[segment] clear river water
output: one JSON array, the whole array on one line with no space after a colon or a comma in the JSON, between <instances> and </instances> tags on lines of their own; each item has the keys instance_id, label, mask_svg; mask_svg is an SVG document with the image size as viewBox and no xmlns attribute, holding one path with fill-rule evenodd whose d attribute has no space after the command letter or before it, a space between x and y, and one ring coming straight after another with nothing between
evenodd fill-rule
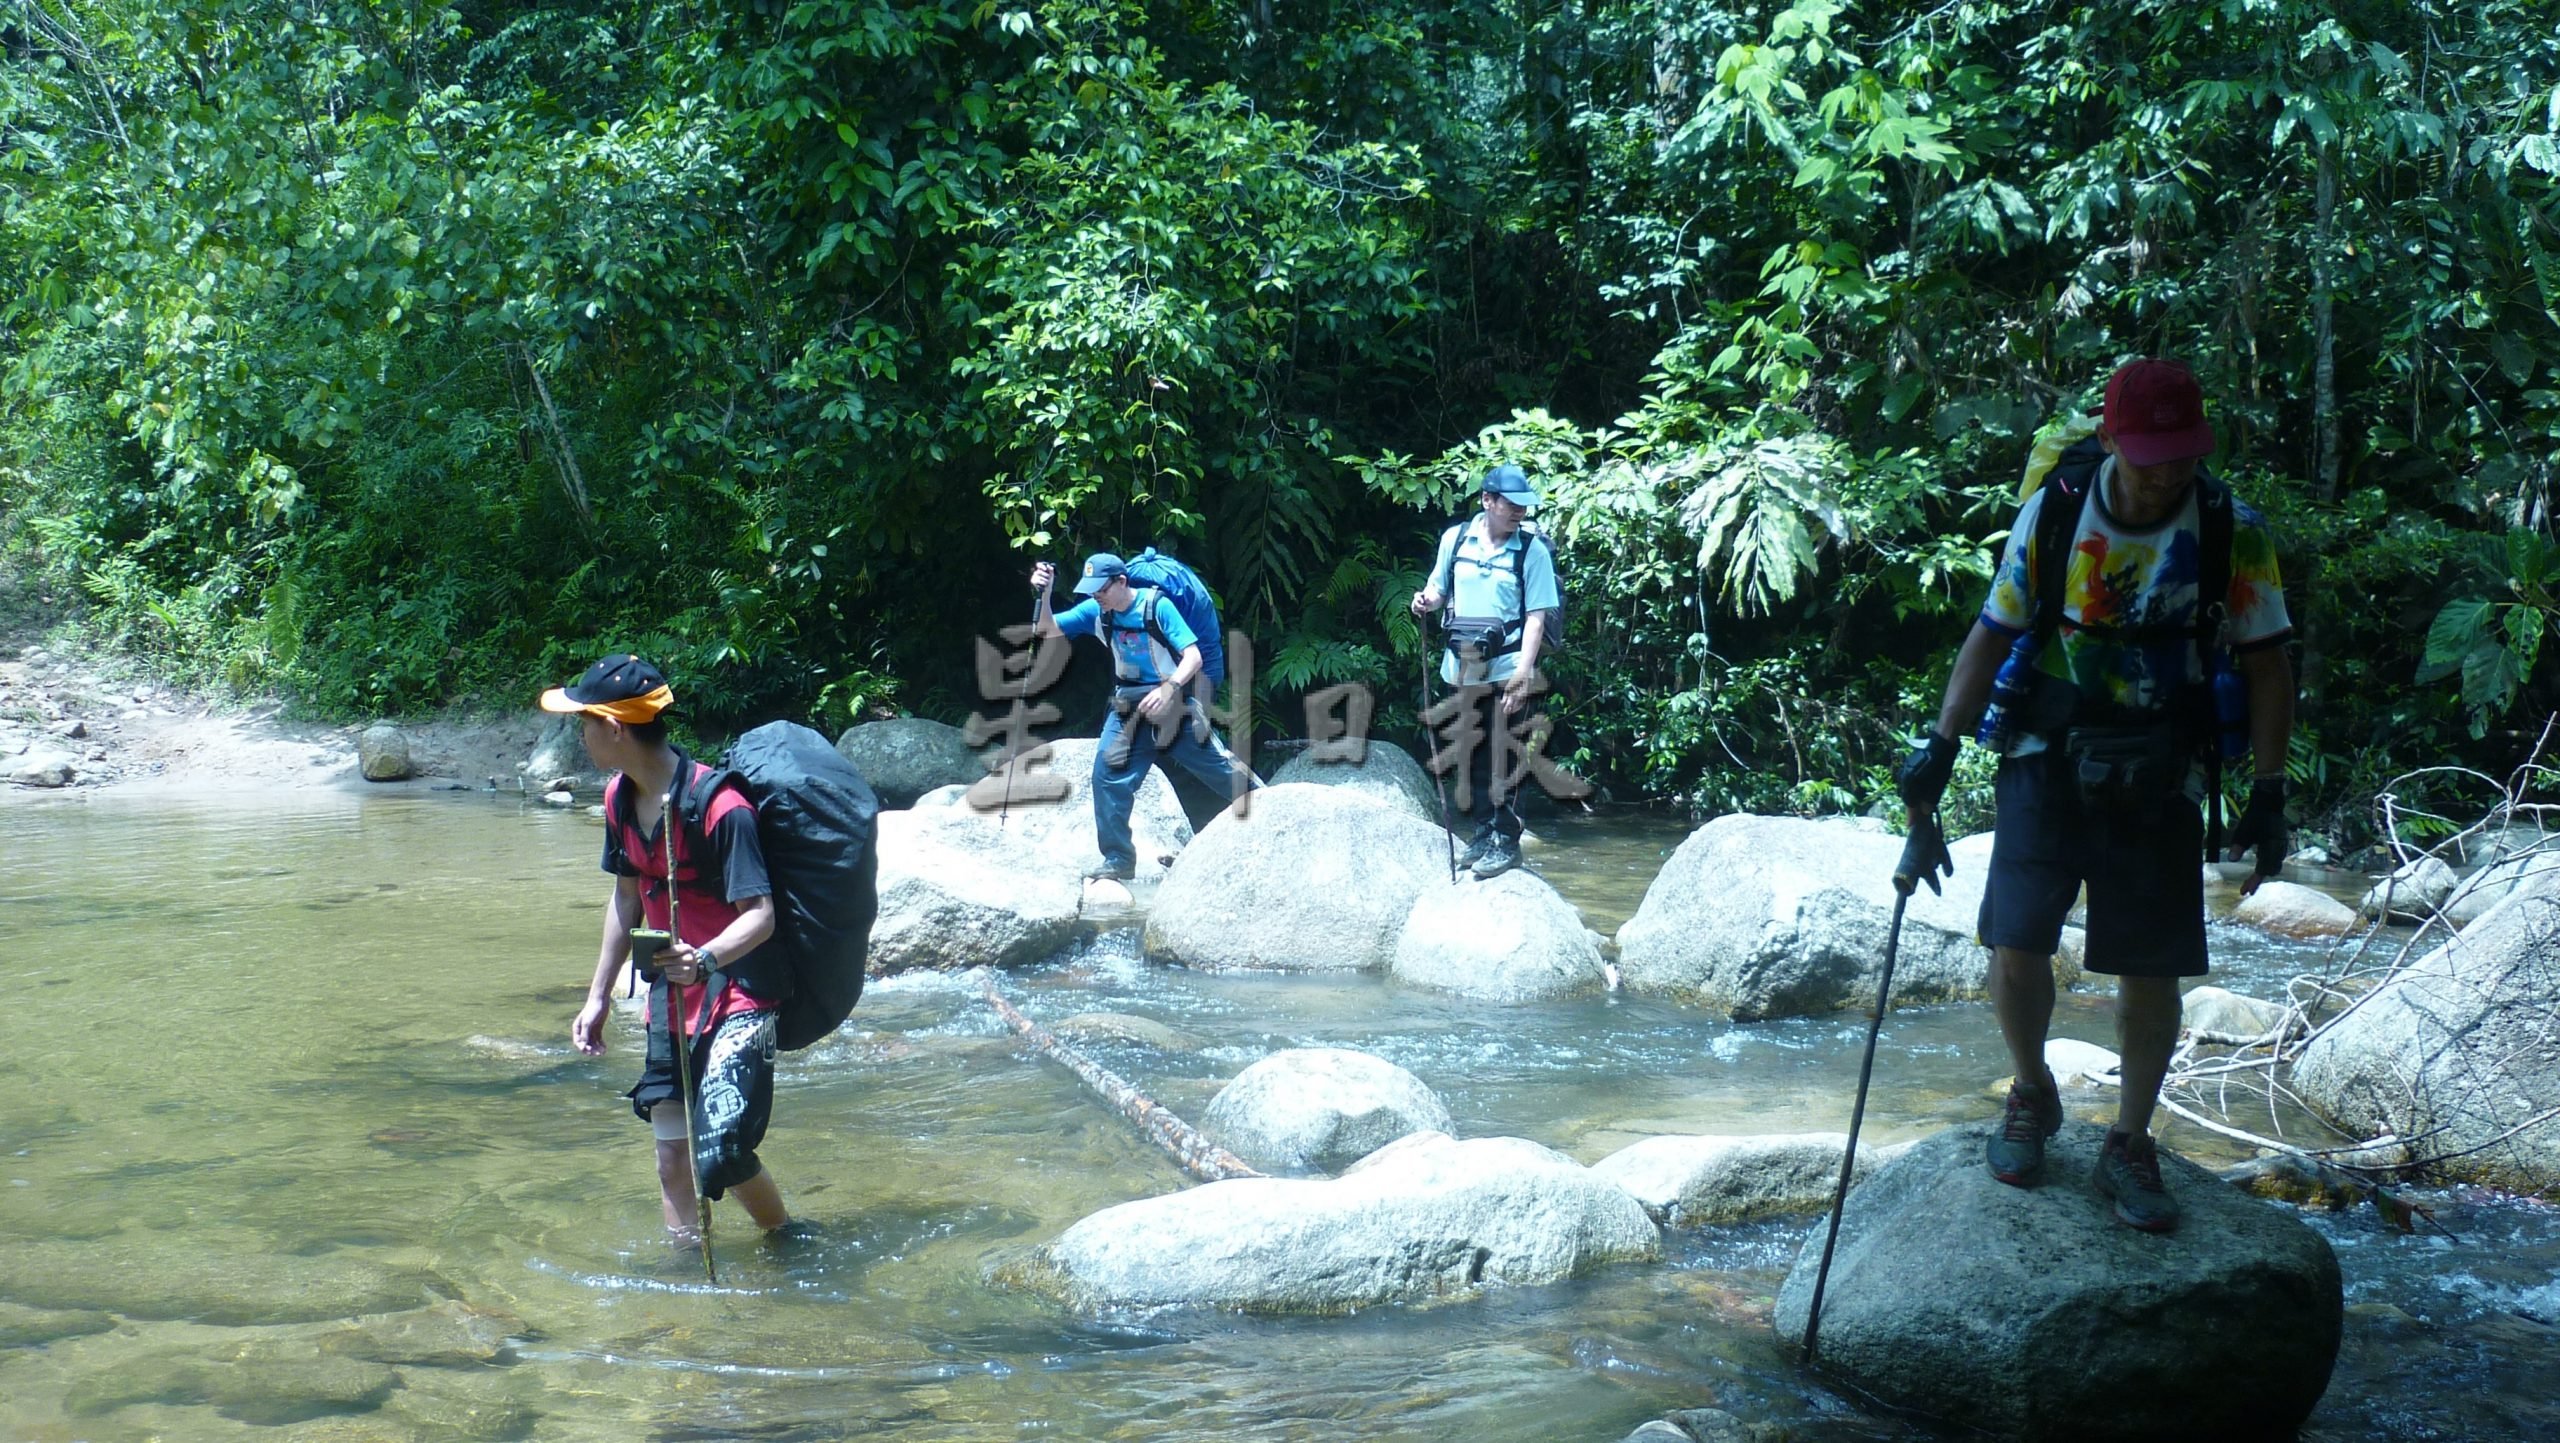
<instances>
[{"instance_id":1,"label":"clear river water","mask_svg":"<svg viewBox=\"0 0 2560 1443\"><path fill-rule=\"evenodd\" d=\"M0 1138L0 1438L32 1440L827 1439L1505 1439L1605 1443L1670 1410L1713 1405L1804 1439L1927 1439L1920 1425L1866 1416L1798 1372L1768 1326L1771 1299L1811 1220L1672 1234L1666 1261L1426 1308L1280 1321L1223 1315L1079 1316L1002 1284L997 1271L1092 1210L1185 1185L1169 1162L1063 1071L1028 1054L958 978L918 974L876 983L843 1032L785 1060L766 1156L806 1231L766 1242L732 1205L717 1220L718 1288L662 1237L645 1133L620 1095L637 1069L637 1027L620 1018L604 1059L579 1057L565 1038L599 929L598 822L476 795L125 796L114 792L0 803L0 981L7 993ZM1100 1059L1193 1119L1226 1077L1276 1048L1336 1044L1381 1053L1440 1090L1464 1135L1524 1135L1589 1162L1650 1133L1843 1129L1865 1031L1860 1016L1738 1025L1675 1004L1618 995L1519 1008L1456 1001L1369 977L1209 975L1142 964L1130 933L1103 933L1006 985L1034 1018L1101 1010L1144 1014L1190 1039L1180 1052L1097 1043ZM2560 1209L2456 1189L2420 1194L2442 1226L2404 1237L2368 1210L2306 1216L2339 1250L2351 1307L2342 1359L2307 1438L2505 1440L2560 1438ZM1867 1136L1883 1142L1992 1114L2003 1061L1984 1007L1897 1010L1885 1025ZM1659 817L1567 819L1534 860L1604 934L1628 917L1682 829ZM2265 996L2321 952L2216 923L2217 982ZM2063 1002L2057 1032L2112 1045L2106 1001L2094 988ZM2210 1163L2238 1156L2233 1145L2173 1123L2167 1141Z\"/></svg>"}]
</instances>

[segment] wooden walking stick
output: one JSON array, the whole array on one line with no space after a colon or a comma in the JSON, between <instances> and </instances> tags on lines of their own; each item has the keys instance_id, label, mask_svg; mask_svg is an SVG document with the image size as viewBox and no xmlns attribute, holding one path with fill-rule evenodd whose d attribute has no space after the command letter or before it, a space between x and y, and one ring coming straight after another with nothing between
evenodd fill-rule
<instances>
[{"instance_id":1,"label":"wooden walking stick","mask_svg":"<svg viewBox=\"0 0 2560 1443\"><path fill-rule=\"evenodd\" d=\"M693 1088L690 1078L689 1039L684 1018L686 1010L685 988L669 979L669 1033L679 1080L679 1103L683 1110L687 1172L692 1184L698 1234L707 1282L717 1285L710 1207L704 1196L693 1123ZM672 780L662 808L661 826L665 844L670 935L681 942L675 851L675 828L680 824L677 809L678 785Z\"/></svg>"}]
</instances>

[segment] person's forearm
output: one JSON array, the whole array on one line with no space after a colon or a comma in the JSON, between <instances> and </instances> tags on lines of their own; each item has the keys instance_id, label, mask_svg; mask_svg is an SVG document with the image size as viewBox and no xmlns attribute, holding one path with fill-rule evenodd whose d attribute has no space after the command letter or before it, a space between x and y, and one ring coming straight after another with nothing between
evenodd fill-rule
<instances>
[{"instance_id":1,"label":"person's forearm","mask_svg":"<svg viewBox=\"0 0 2560 1443\"><path fill-rule=\"evenodd\" d=\"M1203 661L1200 648L1196 644L1185 649L1175 671L1161 683L1179 689L1186 688L1202 669Z\"/></svg>"},{"instance_id":2,"label":"person's forearm","mask_svg":"<svg viewBox=\"0 0 2560 1443\"><path fill-rule=\"evenodd\" d=\"M1531 610L1525 618L1517 674L1533 673L1542 650L1545 612L1541 610Z\"/></svg>"},{"instance_id":3,"label":"person's forearm","mask_svg":"<svg viewBox=\"0 0 2560 1443\"><path fill-rule=\"evenodd\" d=\"M1958 742L1975 731L1988 704L1992 686L2013 639L1977 621L1960 650L1946 688L1936 728L1938 734Z\"/></svg>"},{"instance_id":4,"label":"person's forearm","mask_svg":"<svg viewBox=\"0 0 2560 1443\"><path fill-rule=\"evenodd\" d=\"M2295 685L2290 662L2281 648L2270 647L2262 651L2243 654L2239 659L2248 693L2253 771L2256 780L2283 778L2289 751L2295 701Z\"/></svg>"},{"instance_id":5,"label":"person's forearm","mask_svg":"<svg viewBox=\"0 0 2560 1443\"><path fill-rule=\"evenodd\" d=\"M721 966L732 963L745 956L770 938L774 930L774 913L768 897L762 906L750 906L719 933L696 949L711 951Z\"/></svg>"},{"instance_id":6,"label":"person's forearm","mask_svg":"<svg viewBox=\"0 0 2560 1443\"><path fill-rule=\"evenodd\" d=\"M1063 635L1055 620L1050 592L1044 588L1037 592L1033 627L1035 638L1048 638Z\"/></svg>"}]
</instances>

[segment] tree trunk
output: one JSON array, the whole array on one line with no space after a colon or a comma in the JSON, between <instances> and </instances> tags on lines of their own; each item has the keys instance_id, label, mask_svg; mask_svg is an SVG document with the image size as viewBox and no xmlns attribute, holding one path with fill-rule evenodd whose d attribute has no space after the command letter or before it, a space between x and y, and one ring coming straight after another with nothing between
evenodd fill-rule
<instances>
[{"instance_id":1,"label":"tree trunk","mask_svg":"<svg viewBox=\"0 0 2560 1443\"><path fill-rule=\"evenodd\" d=\"M2316 491L2321 502L2335 501L2341 471L2340 426L2337 403L2334 322L2334 293L2336 282L2336 252L2334 224L2337 179L2334 143L2319 149L2315 190L2315 226L2311 275L2315 354L2313 386Z\"/></svg>"},{"instance_id":2,"label":"tree trunk","mask_svg":"<svg viewBox=\"0 0 2560 1443\"><path fill-rule=\"evenodd\" d=\"M998 991L993 971L982 967L975 970L987 1003L1014 1029L1047 1056L1064 1065L1170 1155L1187 1172L1205 1181L1265 1177L1260 1171L1213 1142L1116 1075L1068 1045L1014 1008Z\"/></svg>"}]
</instances>

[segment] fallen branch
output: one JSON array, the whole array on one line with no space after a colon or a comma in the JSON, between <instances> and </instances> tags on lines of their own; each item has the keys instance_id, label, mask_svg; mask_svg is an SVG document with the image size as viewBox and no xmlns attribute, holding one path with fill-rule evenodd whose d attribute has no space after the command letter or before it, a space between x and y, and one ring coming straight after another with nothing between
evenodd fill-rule
<instances>
[{"instance_id":1,"label":"fallen branch","mask_svg":"<svg viewBox=\"0 0 2560 1443\"><path fill-rule=\"evenodd\" d=\"M1045 1055L1065 1066L1166 1152L1188 1173L1206 1181L1265 1177L1263 1173L1210 1140L1175 1115L1138 1091L1134 1086L1070 1046L1012 1006L998 991L992 970L982 967L973 970L987 1002L1014 1030L1035 1045Z\"/></svg>"}]
</instances>

